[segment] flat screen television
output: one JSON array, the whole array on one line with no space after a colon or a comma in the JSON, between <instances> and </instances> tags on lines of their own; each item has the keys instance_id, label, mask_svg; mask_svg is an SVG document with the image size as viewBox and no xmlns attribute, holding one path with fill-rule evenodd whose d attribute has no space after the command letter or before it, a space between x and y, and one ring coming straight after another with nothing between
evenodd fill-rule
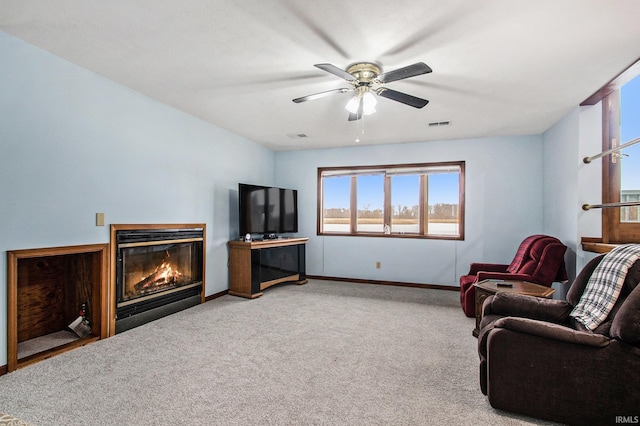
<instances>
[{"instance_id":1,"label":"flat screen television","mask_svg":"<svg viewBox=\"0 0 640 426\"><path fill-rule=\"evenodd\" d=\"M241 237L247 234L263 234L265 238L274 237L281 234L298 232L297 190L247 184L240 183L238 188L239 202L239 229Z\"/></svg>"}]
</instances>

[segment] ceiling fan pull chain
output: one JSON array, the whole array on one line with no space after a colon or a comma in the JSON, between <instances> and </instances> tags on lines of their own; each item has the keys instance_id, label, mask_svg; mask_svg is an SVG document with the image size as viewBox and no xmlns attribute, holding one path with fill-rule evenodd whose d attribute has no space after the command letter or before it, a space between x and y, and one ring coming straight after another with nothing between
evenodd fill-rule
<instances>
[{"instance_id":1,"label":"ceiling fan pull chain","mask_svg":"<svg viewBox=\"0 0 640 426\"><path fill-rule=\"evenodd\" d=\"M359 135L360 134L364 135L365 131L364 130L364 123L365 117L363 114L360 119L356 121L356 137L355 142L358 143L360 142Z\"/></svg>"}]
</instances>

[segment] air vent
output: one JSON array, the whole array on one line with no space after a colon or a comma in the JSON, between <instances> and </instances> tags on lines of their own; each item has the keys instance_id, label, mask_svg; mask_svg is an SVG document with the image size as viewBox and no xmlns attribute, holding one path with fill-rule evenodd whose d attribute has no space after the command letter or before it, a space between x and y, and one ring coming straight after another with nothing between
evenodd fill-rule
<instances>
[{"instance_id":1,"label":"air vent","mask_svg":"<svg viewBox=\"0 0 640 426\"><path fill-rule=\"evenodd\" d=\"M306 138L309 136L303 133L293 134L291 133L286 135L291 139L297 139Z\"/></svg>"},{"instance_id":2,"label":"air vent","mask_svg":"<svg viewBox=\"0 0 640 426\"><path fill-rule=\"evenodd\" d=\"M431 122L428 124L430 127L435 126L447 126L451 124L450 121L442 121L438 122Z\"/></svg>"}]
</instances>

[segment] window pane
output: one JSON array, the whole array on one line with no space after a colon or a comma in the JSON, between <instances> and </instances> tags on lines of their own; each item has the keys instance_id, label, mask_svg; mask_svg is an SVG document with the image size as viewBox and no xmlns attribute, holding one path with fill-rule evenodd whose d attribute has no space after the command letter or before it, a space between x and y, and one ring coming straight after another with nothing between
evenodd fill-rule
<instances>
[{"instance_id":1,"label":"window pane","mask_svg":"<svg viewBox=\"0 0 640 426\"><path fill-rule=\"evenodd\" d=\"M384 175L363 175L357 176L357 232L383 232L384 194Z\"/></svg>"},{"instance_id":2,"label":"window pane","mask_svg":"<svg viewBox=\"0 0 640 426\"><path fill-rule=\"evenodd\" d=\"M324 232L331 232L350 233L350 176L340 176L338 177L327 177L323 178L323 206L324 206L322 227Z\"/></svg>"},{"instance_id":3,"label":"window pane","mask_svg":"<svg viewBox=\"0 0 640 426\"><path fill-rule=\"evenodd\" d=\"M640 76L637 76L620 89L620 145L640 137ZM620 164L621 170L621 187L620 202L640 201L640 142L620 151L622 155ZM640 206L634 206L632 207L625 207L620 209L620 222L640 222Z\"/></svg>"},{"instance_id":4,"label":"window pane","mask_svg":"<svg viewBox=\"0 0 640 426\"><path fill-rule=\"evenodd\" d=\"M428 203L429 207L427 229L427 235L459 235L459 173L441 173L428 175Z\"/></svg>"},{"instance_id":5,"label":"window pane","mask_svg":"<svg viewBox=\"0 0 640 426\"><path fill-rule=\"evenodd\" d=\"M392 175L391 180L391 233L419 233L419 195L420 179L419 175Z\"/></svg>"},{"instance_id":6,"label":"window pane","mask_svg":"<svg viewBox=\"0 0 640 426\"><path fill-rule=\"evenodd\" d=\"M319 235L325 234L358 235L411 238L461 239L464 234L463 201L460 194L461 189L464 185L464 162L444 162L400 165L318 168L319 175L320 207L318 221Z\"/></svg>"}]
</instances>

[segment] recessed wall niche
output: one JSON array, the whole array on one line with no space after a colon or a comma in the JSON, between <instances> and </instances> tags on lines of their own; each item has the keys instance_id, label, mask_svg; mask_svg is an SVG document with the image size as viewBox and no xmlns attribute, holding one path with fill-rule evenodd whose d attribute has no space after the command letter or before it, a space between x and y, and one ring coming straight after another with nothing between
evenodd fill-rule
<instances>
[{"instance_id":1,"label":"recessed wall niche","mask_svg":"<svg viewBox=\"0 0 640 426\"><path fill-rule=\"evenodd\" d=\"M60 353L106 337L108 333L107 301L108 257L108 244L87 245L7 251L7 281L8 321L7 370L11 371ZM83 306L92 331L86 337L80 337L69 329L69 325L78 317Z\"/></svg>"}]
</instances>

